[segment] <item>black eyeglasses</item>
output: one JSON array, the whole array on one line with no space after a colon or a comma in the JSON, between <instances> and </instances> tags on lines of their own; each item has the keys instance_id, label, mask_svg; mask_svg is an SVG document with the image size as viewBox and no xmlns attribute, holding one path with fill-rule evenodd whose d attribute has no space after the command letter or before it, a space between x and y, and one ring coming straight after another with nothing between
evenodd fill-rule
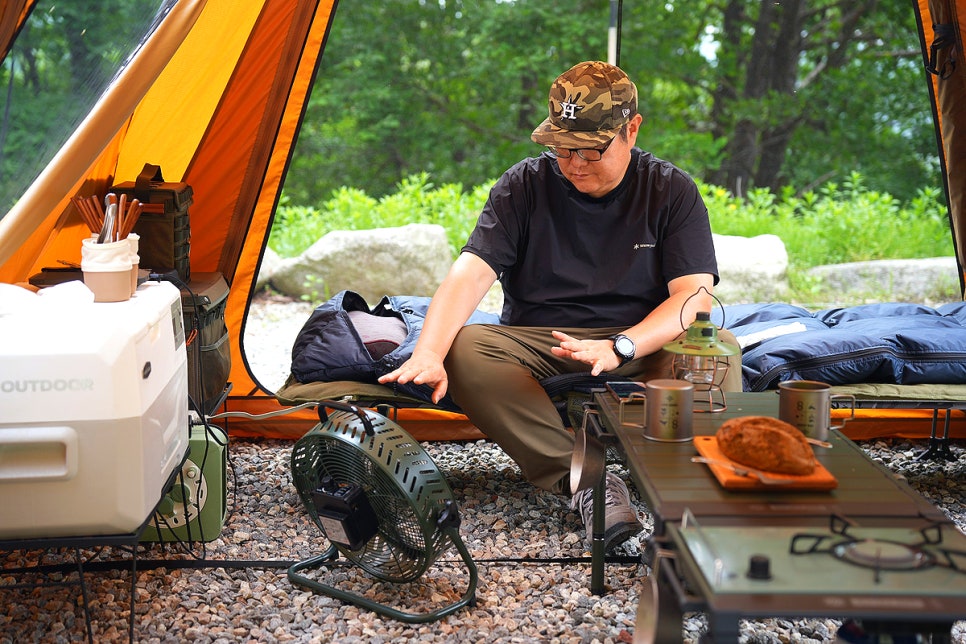
<instances>
[{"instance_id":1,"label":"black eyeglasses","mask_svg":"<svg viewBox=\"0 0 966 644\"><path fill-rule=\"evenodd\" d=\"M616 136L601 148L582 148L576 149L560 148L553 146L547 146L550 152L555 156L559 158L570 158L575 153L582 159L586 161L593 162L600 161L602 157L609 147L617 137Z\"/></svg>"}]
</instances>

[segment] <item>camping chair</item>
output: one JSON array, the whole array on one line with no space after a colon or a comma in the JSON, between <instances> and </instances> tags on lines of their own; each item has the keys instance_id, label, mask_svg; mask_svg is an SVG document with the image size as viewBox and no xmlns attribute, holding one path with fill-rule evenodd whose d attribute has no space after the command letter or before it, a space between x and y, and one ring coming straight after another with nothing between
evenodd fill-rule
<instances>
[{"instance_id":1,"label":"camping chair","mask_svg":"<svg viewBox=\"0 0 966 644\"><path fill-rule=\"evenodd\" d=\"M344 401L375 409L381 414L395 420L396 412L402 409L444 409L426 400L399 392L394 386L354 381L343 381L299 383L291 375L275 395L281 404L291 406L324 400ZM627 381L627 378L606 374L594 376L587 372L560 374L543 379L540 384L554 402L565 426L576 428L581 427L586 408L591 402L594 392L603 390L607 381Z\"/></svg>"}]
</instances>

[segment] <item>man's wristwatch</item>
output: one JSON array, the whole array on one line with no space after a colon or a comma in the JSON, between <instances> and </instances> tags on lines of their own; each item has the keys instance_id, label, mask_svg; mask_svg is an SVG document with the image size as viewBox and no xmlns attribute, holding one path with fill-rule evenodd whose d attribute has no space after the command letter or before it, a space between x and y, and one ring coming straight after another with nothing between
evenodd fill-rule
<instances>
[{"instance_id":1,"label":"man's wristwatch","mask_svg":"<svg viewBox=\"0 0 966 644\"><path fill-rule=\"evenodd\" d=\"M627 336L622 334L617 334L608 338L613 341L613 350L620 360L619 366L622 366L635 358L636 348L634 341Z\"/></svg>"}]
</instances>

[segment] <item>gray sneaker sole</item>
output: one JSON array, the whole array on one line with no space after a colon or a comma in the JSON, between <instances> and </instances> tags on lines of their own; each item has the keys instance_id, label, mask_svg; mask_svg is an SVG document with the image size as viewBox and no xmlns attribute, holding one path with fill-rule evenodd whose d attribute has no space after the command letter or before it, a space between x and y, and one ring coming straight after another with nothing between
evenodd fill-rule
<instances>
[{"instance_id":1,"label":"gray sneaker sole","mask_svg":"<svg viewBox=\"0 0 966 644\"><path fill-rule=\"evenodd\" d=\"M625 542L630 538L638 534L644 530L643 524L635 518L635 521L622 521L615 524L606 529L604 535L605 551L609 551L617 547Z\"/></svg>"}]
</instances>

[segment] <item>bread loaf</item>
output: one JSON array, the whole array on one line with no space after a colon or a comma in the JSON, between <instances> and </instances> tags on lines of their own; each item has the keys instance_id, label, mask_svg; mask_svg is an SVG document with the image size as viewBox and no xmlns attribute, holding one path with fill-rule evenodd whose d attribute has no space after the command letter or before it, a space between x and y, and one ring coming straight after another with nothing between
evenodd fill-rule
<instances>
[{"instance_id":1,"label":"bread loaf","mask_svg":"<svg viewBox=\"0 0 966 644\"><path fill-rule=\"evenodd\" d=\"M733 461L762 471L796 475L809 475L815 470L816 460L812 449L801 432L793 426L778 419L762 416L746 416L727 420L721 425L716 435L719 448L723 454Z\"/></svg>"}]
</instances>

